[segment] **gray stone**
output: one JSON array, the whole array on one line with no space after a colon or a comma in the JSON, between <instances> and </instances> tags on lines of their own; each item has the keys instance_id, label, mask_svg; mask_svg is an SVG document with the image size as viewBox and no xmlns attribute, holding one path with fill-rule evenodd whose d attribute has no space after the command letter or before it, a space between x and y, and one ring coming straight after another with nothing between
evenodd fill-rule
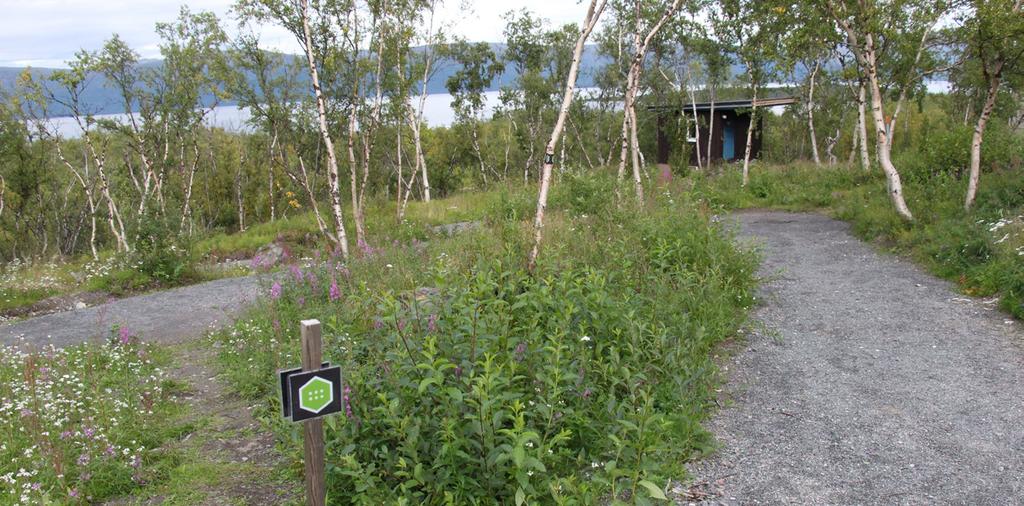
<instances>
[{"instance_id":1,"label":"gray stone","mask_svg":"<svg viewBox=\"0 0 1024 506\"><path fill-rule=\"evenodd\" d=\"M253 258L253 265L260 267L270 267L278 264L284 259L286 252L283 246L275 241L259 248Z\"/></svg>"},{"instance_id":2,"label":"gray stone","mask_svg":"<svg viewBox=\"0 0 1024 506\"><path fill-rule=\"evenodd\" d=\"M478 221L465 221L435 226L430 229L435 233L445 235L450 237L461 233L478 229L482 227L482 222Z\"/></svg>"}]
</instances>

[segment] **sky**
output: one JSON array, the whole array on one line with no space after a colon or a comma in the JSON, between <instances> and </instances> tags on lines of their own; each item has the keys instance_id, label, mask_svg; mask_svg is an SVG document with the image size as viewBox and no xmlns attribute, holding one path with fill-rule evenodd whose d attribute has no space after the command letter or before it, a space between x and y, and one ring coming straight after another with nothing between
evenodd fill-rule
<instances>
[{"instance_id":1,"label":"sky","mask_svg":"<svg viewBox=\"0 0 1024 506\"><path fill-rule=\"evenodd\" d=\"M182 4L187 4L192 11L213 11L230 34L235 32L237 23L229 12L234 0L0 0L0 66L14 66L59 67L81 49L96 50L114 33L118 33L144 58L158 58L158 40L154 28L155 22L175 20ZM440 21L451 24L449 32L461 35L472 41L501 41L504 24L500 16L508 10L526 8L548 20L553 26L580 22L585 14L586 5L579 4L577 0L444 0L438 16ZM268 49L297 53L298 47L291 35L278 27L263 27L262 39Z\"/></svg>"}]
</instances>

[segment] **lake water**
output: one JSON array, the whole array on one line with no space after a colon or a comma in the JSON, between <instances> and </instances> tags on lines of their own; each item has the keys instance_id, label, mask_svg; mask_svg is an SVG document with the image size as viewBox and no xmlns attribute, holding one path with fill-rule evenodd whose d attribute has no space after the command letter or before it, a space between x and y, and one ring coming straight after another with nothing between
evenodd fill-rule
<instances>
[{"instance_id":1,"label":"lake water","mask_svg":"<svg viewBox=\"0 0 1024 506\"><path fill-rule=\"evenodd\" d=\"M248 122L251 117L250 110L231 105L216 107L207 119L207 124L231 131L241 131L249 128ZM451 106L452 94L428 94L424 109L424 119L429 126L449 126L455 121L455 114ZM59 117L47 120L65 137L77 137L82 133L72 118L64 117ZM485 116L490 117L498 103L499 91L494 91L484 92L485 106ZM943 81L930 81L925 84L929 93L948 93L951 87L949 82ZM123 114L97 115L98 118L123 119L127 116ZM578 93L584 94L596 92L597 88L581 88ZM418 97L413 97L413 104L418 104Z\"/></svg>"},{"instance_id":2,"label":"lake water","mask_svg":"<svg viewBox=\"0 0 1024 506\"><path fill-rule=\"evenodd\" d=\"M241 131L250 128L248 123L251 118L251 114L248 108L240 108L234 105L215 107L205 122L209 125L223 128L230 131ZM452 96L447 94L428 94L424 107L424 121L431 126L449 126L455 121L455 114L451 106ZM78 137L82 132L71 117L56 117L48 120L53 127L64 137ZM498 103L498 91L484 92L485 104L485 115L489 117ZM96 115L97 118L121 120L127 118L125 114ZM413 106L418 105L418 97L413 97Z\"/></svg>"}]
</instances>

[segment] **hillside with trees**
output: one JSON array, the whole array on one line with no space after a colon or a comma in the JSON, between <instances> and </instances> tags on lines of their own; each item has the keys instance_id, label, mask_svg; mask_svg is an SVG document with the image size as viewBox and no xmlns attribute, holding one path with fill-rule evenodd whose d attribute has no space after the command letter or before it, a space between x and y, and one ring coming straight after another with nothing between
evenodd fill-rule
<instances>
[{"instance_id":1,"label":"hillside with trees","mask_svg":"<svg viewBox=\"0 0 1024 506\"><path fill-rule=\"evenodd\" d=\"M685 485L691 464L713 453L716 443L707 423L718 409L727 347L760 330L750 318L773 274L757 270L765 253L738 241L729 213L746 208L820 212L849 223L850 233L952 282L947 289L989 300L1003 318L1024 318L1024 14L1021 0L583 0L577 23L555 26L531 11L509 7L499 41L471 41L437 19L442 0L237 0L227 18L183 5L177 18L156 23L160 60L146 60L115 33L101 47L83 48L60 69L1 69L0 90L0 317L13 320L101 305L109 300L244 275L262 288L254 308L190 345L146 341L126 324L102 320L103 332L61 350L40 336L5 339L0 364L0 502L87 504L125 496L138 501L167 496L189 503L224 499L211 491L283 477L282 494L244 498L254 504L292 501L303 470L301 430L280 417L276 372L300 363L299 321L318 317L325 327L324 357L344 369L344 412L326 422L327 494L337 504L619 504L707 498ZM194 414L188 387L173 378L195 356L203 357L190 376L214 380L246 409L259 438L230 428L211 436L211 421ZM212 440L251 437L277 458L265 470L234 467L182 435L196 433ZM455 122L434 127L425 120L426 95L449 93ZM259 36L265 25L285 30L302 53L272 51ZM247 109L250 120L236 129L211 124L214 109L226 105ZM50 119L65 116L81 134L65 135ZM893 332L910 323L886 314ZM828 241L847 232L826 223Z\"/></svg>"}]
</instances>

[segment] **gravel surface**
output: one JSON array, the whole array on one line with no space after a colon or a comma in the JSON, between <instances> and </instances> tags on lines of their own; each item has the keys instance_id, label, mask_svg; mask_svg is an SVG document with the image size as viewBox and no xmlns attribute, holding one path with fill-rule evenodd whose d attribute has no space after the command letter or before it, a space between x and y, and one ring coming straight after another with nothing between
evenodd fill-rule
<instances>
[{"instance_id":1,"label":"gravel surface","mask_svg":"<svg viewBox=\"0 0 1024 506\"><path fill-rule=\"evenodd\" d=\"M61 347L88 341L101 339L109 333L112 325L123 324L146 341L167 344L198 336L210 328L225 323L241 309L254 301L258 291L257 277L252 276L222 279L113 301L93 307L60 312L11 323L0 324L0 342L9 345L23 341L33 346L53 345Z\"/></svg>"},{"instance_id":2,"label":"gravel surface","mask_svg":"<svg viewBox=\"0 0 1024 506\"><path fill-rule=\"evenodd\" d=\"M752 316L762 324L724 365L727 378L722 409L708 424L723 447L708 459L689 464L697 489L720 495L708 504L1024 504L1024 331L990 302L958 296L952 285L925 273L906 260L879 253L851 235L846 224L818 215L755 211L734 214L742 236L762 245L765 256L762 275L773 276L761 292L762 303Z\"/></svg>"}]
</instances>

